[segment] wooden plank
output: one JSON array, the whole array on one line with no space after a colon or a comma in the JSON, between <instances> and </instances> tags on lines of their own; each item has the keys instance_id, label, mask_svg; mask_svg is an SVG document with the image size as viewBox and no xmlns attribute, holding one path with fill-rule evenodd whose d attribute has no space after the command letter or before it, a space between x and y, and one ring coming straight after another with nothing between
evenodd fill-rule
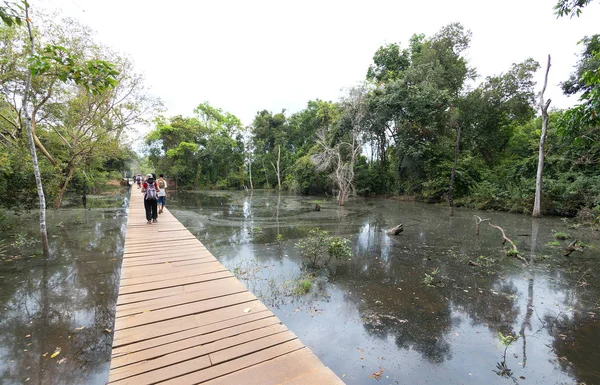
<instances>
[{"instance_id":1,"label":"wooden plank","mask_svg":"<svg viewBox=\"0 0 600 385\"><path fill-rule=\"evenodd\" d=\"M119 306L117 308L116 316L117 318L161 309L183 304L196 302L208 299L216 298L228 295L247 291L245 287L238 282L233 276L228 279L221 279L219 285L212 284L209 288L178 296L174 298L169 297L142 301L131 304Z\"/></svg>"},{"instance_id":2,"label":"wooden plank","mask_svg":"<svg viewBox=\"0 0 600 385\"><path fill-rule=\"evenodd\" d=\"M256 300L255 296L248 292L241 293L220 297L216 299L210 299L200 302L196 302L184 305L173 306L167 309L163 309L152 312L121 318L115 320L114 330L120 330L171 319L189 315L196 314L247 302Z\"/></svg>"},{"instance_id":3,"label":"wooden plank","mask_svg":"<svg viewBox=\"0 0 600 385\"><path fill-rule=\"evenodd\" d=\"M205 261L198 265L200 266L194 266L183 269L180 268L167 270L165 273L157 276L151 275L146 275L138 277L126 278L121 279L121 286L125 286L153 282L157 282L164 281L177 278L182 278L190 276L200 275L212 272L207 270L204 265Z\"/></svg>"},{"instance_id":4,"label":"wooden plank","mask_svg":"<svg viewBox=\"0 0 600 385\"><path fill-rule=\"evenodd\" d=\"M177 287L172 287L156 290L149 292L144 292L131 294L127 294L119 295L117 302L117 306L133 303L145 300L161 298L169 297L174 296L185 293L183 286L175 286Z\"/></svg>"},{"instance_id":5,"label":"wooden plank","mask_svg":"<svg viewBox=\"0 0 600 385\"><path fill-rule=\"evenodd\" d=\"M208 267L205 273L188 277L179 278L162 281L150 282L141 284L125 286L121 288L119 294L130 294L138 292L154 290L174 286L178 286L223 278L232 276L232 274L226 269L224 267L207 263L202 265L213 265Z\"/></svg>"},{"instance_id":6,"label":"wooden plank","mask_svg":"<svg viewBox=\"0 0 600 385\"><path fill-rule=\"evenodd\" d=\"M175 248L169 248L164 250L160 249L151 249L147 251L143 252L136 253L124 254L123 258L125 259L138 258L151 255L154 256L158 255L161 256L179 255L183 253L190 253L196 255L205 255L207 254L214 258L214 256L205 249L200 249L196 246L184 247L186 246L179 246Z\"/></svg>"},{"instance_id":7,"label":"wooden plank","mask_svg":"<svg viewBox=\"0 0 600 385\"><path fill-rule=\"evenodd\" d=\"M162 257L158 256L154 258L150 257L133 260L124 259L122 263L122 267L131 267L149 265L169 263L175 262L188 261L198 261L202 260L202 262L215 262L216 260L213 256L201 258L194 255L181 255L179 256L174 256Z\"/></svg>"},{"instance_id":8,"label":"wooden plank","mask_svg":"<svg viewBox=\"0 0 600 385\"><path fill-rule=\"evenodd\" d=\"M180 256L176 255L177 254L159 255L145 254L141 256L127 258L123 260L124 267L133 262L150 261L175 261L180 260ZM211 254L195 254L187 256L198 260L209 261L217 261Z\"/></svg>"},{"instance_id":9,"label":"wooden plank","mask_svg":"<svg viewBox=\"0 0 600 385\"><path fill-rule=\"evenodd\" d=\"M279 345L271 347L255 353L218 365L214 365L203 370L197 370L189 374L174 378L164 382L160 385L193 385L232 373L281 356L298 350L306 348L299 340L295 339Z\"/></svg>"},{"instance_id":10,"label":"wooden plank","mask_svg":"<svg viewBox=\"0 0 600 385\"><path fill-rule=\"evenodd\" d=\"M164 355L154 359L113 369L110 374L110 381L116 381L146 373L154 377L155 381L159 381L157 373L163 372L162 368L169 367L169 371L171 375L176 374L173 368L178 363L198 358L221 349L233 347L237 345L248 343L258 340L262 341L277 335L286 333L287 329L284 325L276 324L267 327L251 331L203 345L198 345L169 354Z\"/></svg>"},{"instance_id":11,"label":"wooden plank","mask_svg":"<svg viewBox=\"0 0 600 385\"><path fill-rule=\"evenodd\" d=\"M136 341L113 349L112 354L114 358L125 354L130 355L134 353L158 347L189 338L200 335L214 333L229 328L240 325L251 325L255 320L270 319L274 319L280 322L269 310L257 310L239 317L224 319L219 321L174 333L158 336L141 341Z\"/></svg>"},{"instance_id":12,"label":"wooden plank","mask_svg":"<svg viewBox=\"0 0 600 385\"><path fill-rule=\"evenodd\" d=\"M256 365L249 367L244 370L235 372L204 383L207 385L229 385L234 384L255 385L287 383L301 377L305 377L317 370L326 368L322 366L317 357L308 349L300 349L290 353ZM310 384L338 384L335 382L307 382L302 383L303 385Z\"/></svg>"},{"instance_id":13,"label":"wooden plank","mask_svg":"<svg viewBox=\"0 0 600 385\"><path fill-rule=\"evenodd\" d=\"M124 330L116 330L113 345L114 347L116 340L118 346L161 336L177 332L177 327L178 323L182 323L182 328L179 330L184 330L207 325L245 316L244 309L250 309L249 313L256 312L266 311L267 309L260 301L256 300L255 301L232 306L226 308L195 315L178 318L159 322L154 324L146 325Z\"/></svg>"},{"instance_id":14,"label":"wooden plank","mask_svg":"<svg viewBox=\"0 0 600 385\"><path fill-rule=\"evenodd\" d=\"M287 331L282 333L272 335L236 346L231 348L229 348L210 354L210 358L213 365L231 360L274 346L293 340L298 338L291 332Z\"/></svg>"},{"instance_id":15,"label":"wooden plank","mask_svg":"<svg viewBox=\"0 0 600 385\"><path fill-rule=\"evenodd\" d=\"M209 367L211 364L208 356L204 356L195 359L176 364L162 370L153 371L136 376L114 381L112 378L112 371L109 377L109 384L118 385L137 385L154 384L158 382L171 379L179 375L189 373L195 370Z\"/></svg>"},{"instance_id":16,"label":"wooden plank","mask_svg":"<svg viewBox=\"0 0 600 385\"><path fill-rule=\"evenodd\" d=\"M161 337L163 341L171 341L131 353L128 351L125 353L113 354L111 364L112 369L160 357L164 355L200 345L204 345L217 340L234 336L243 333L263 328L268 326L281 324L280 320L271 314L268 317L249 322L247 319L240 324L210 333L206 334L197 334L208 327L192 329L183 332ZM146 342L157 343L158 338ZM258 312L254 317L261 315ZM235 320L239 322L240 318Z\"/></svg>"}]
</instances>

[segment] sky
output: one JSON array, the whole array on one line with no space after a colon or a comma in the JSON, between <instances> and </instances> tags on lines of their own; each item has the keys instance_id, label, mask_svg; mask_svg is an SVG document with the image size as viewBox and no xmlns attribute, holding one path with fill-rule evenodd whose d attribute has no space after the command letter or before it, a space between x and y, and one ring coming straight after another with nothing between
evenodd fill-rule
<instances>
[{"instance_id":1,"label":"sky","mask_svg":"<svg viewBox=\"0 0 600 385\"><path fill-rule=\"evenodd\" d=\"M584 36L600 33L600 2L596 1L584 9L581 17L557 19L553 12L554 0L511 0L497 1L467 0L393 1L305 0L301 1L231 0L208 1L98 0L40 0L32 5L52 10L61 9L63 15L77 19L97 32L97 40L132 58L138 72L143 74L152 93L164 101L167 115L192 115L194 107L205 101L239 117L248 126L259 110L296 112L304 108L310 99L339 100L344 89L363 81L375 51L382 45L398 42L404 47L415 32L431 36L448 23L459 22L474 33L466 57L481 77L496 75L508 70L511 64L531 57L543 65L537 76L540 91L548 53L553 55L546 98L554 100L551 106L565 108L577 103L576 98L563 96L558 84L569 77L581 48L577 43Z\"/></svg>"}]
</instances>

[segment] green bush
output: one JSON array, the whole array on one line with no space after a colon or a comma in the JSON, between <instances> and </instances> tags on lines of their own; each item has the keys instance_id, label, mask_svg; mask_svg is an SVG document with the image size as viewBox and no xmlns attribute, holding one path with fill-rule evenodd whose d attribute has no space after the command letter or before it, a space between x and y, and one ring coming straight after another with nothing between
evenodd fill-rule
<instances>
[{"instance_id":1,"label":"green bush","mask_svg":"<svg viewBox=\"0 0 600 385\"><path fill-rule=\"evenodd\" d=\"M333 259L337 260L348 259L352 256L352 251L348 244L349 240L338 237L331 237L327 231L315 228L309 231L309 236L296 244L296 247L300 249L302 255L307 261L310 266L316 268L324 267Z\"/></svg>"}]
</instances>

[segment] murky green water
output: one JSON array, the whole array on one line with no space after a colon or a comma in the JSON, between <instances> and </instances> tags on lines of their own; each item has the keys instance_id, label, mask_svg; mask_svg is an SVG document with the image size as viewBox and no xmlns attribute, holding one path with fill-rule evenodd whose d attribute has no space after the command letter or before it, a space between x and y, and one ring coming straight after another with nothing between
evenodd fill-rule
<instances>
[{"instance_id":1,"label":"murky green water","mask_svg":"<svg viewBox=\"0 0 600 385\"><path fill-rule=\"evenodd\" d=\"M170 196L168 204L173 213L231 270L280 317L285 324L348 384L503 384L516 382L526 384L600 384L600 248L598 233L587 228L573 229L571 221L553 217L536 220L520 215L459 210L454 218L448 217L446 209L430 205L382 200L356 200L339 209L332 200L321 202L322 210L316 213L313 199L257 192L253 194L216 192L193 192ZM302 258L294 245L316 226L351 240L354 256L350 261L337 262L327 270L317 272L308 294L297 294L296 289L302 274ZM475 235L474 214L491 218L492 223L503 227L532 265L528 268L514 258L506 257L499 232L483 223L479 237ZM590 245L583 254L575 253L568 259L562 256L562 250L571 240L560 241L560 246L548 245L555 240L553 231L562 231ZM519 337L505 350L500 344L499 333ZM387 236L385 230L403 222L406 230L398 236ZM423 279L435 269L440 269L431 286L425 285ZM469 266L469 260L489 266Z\"/></svg>"},{"instance_id":2,"label":"murky green water","mask_svg":"<svg viewBox=\"0 0 600 385\"><path fill-rule=\"evenodd\" d=\"M48 212L48 229L51 250L48 259L41 256L37 212L15 216L10 213L1 225L0 238L0 384L105 384L108 378L109 363L112 340L112 331L126 224L126 208L108 208L87 210L71 208ZM92 206L123 206L124 196L91 200Z\"/></svg>"},{"instance_id":3,"label":"murky green water","mask_svg":"<svg viewBox=\"0 0 600 385\"><path fill-rule=\"evenodd\" d=\"M552 217L534 221L527 216L458 210L456 218L449 218L444 207L382 200L357 200L340 209L331 201L321 201L322 210L315 213L313 198L282 196L266 193L195 192L169 196L169 208L201 241L283 320L285 324L348 384L513 384L600 384L600 278L600 247L598 233L585 228L571 229L571 222ZM35 213L18 217L9 215L0 232L0 384L105 384L108 374L113 321L126 223L126 209L116 208L84 210L75 208L49 212L49 229L52 251L48 260L40 256ZM315 225L351 240L355 257L314 273L308 294L297 293L298 281L303 278L302 258L294 244L306 236ZM526 268L517 259L505 257L498 231L482 224L480 237L474 236L474 214L492 218L492 223L502 226L533 266ZM561 251L570 240L560 241L561 247L547 245L555 240L553 231L563 231L592 246L566 260ZM502 378L496 365L503 361L504 347L500 346L498 333L520 337L507 348L505 366L512 374ZM400 236L387 236L384 230L402 222L406 229ZM437 268L433 286L426 286L422 279ZM94 207L119 206L124 198L116 196L114 205L103 201ZM491 266L468 266L470 260Z\"/></svg>"}]
</instances>

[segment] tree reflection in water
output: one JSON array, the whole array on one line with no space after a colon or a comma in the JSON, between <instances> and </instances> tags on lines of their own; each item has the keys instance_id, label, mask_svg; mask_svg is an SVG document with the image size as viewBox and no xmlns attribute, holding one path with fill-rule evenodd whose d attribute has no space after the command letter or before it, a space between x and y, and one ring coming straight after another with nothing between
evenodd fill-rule
<instances>
[{"instance_id":1,"label":"tree reflection in water","mask_svg":"<svg viewBox=\"0 0 600 385\"><path fill-rule=\"evenodd\" d=\"M65 209L49 214L51 248L49 257L31 257L35 249L12 249L11 253L25 257L11 264L5 263L0 264L0 312L0 349L2 356L0 367L0 376L3 384L104 384L107 380L112 338L111 332L118 289L120 260L122 255L126 217L123 209L85 211L72 209ZM36 237L36 220L14 219L19 222L14 231L27 231L29 237ZM14 233L1 234L10 240ZM59 354L52 359L51 354L59 350Z\"/></svg>"}]
</instances>

